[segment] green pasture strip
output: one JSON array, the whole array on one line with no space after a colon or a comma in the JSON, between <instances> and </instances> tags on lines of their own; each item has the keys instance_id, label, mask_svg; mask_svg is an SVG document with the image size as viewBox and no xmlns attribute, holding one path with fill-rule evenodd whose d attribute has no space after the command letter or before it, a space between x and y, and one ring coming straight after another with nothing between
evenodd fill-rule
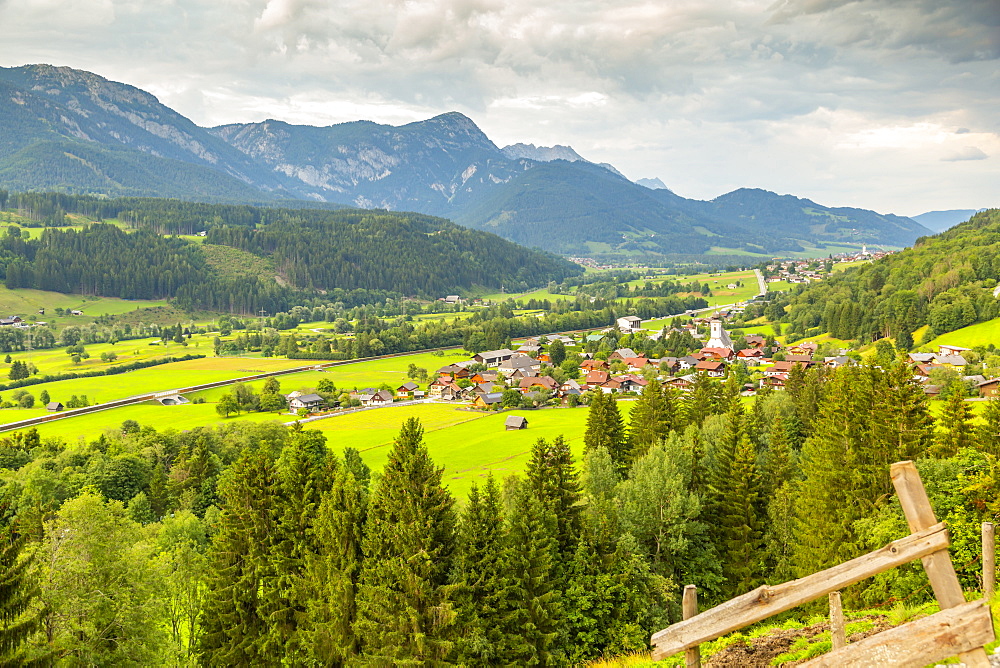
<instances>
[{"instance_id":1,"label":"green pasture strip","mask_svg":"<svg viewBox=\"0 0 1000 668\"><path fill-rule=\"evenodd\" d=\"M141 403L104 410L42 424L35 427L43 438L55 437L72 444L80 440L88 441L98 437L108 429L118 429L125 420L134 420L142 425L149 425L160 431L169 429L186 430L219 423L224 421L217 413L213 403L164 406L154 400ZM276 421L284 423L295 419L292 415L269 413L242 413L237 416L231 416L228 420L247 420L257 422ZM0 417L7 413L15 413L14 409L0 411ZM8 432L0 437L9 437L13 432ZM28 411L15 411L19 415Z\"/></svg>"},{"instance_id":2,"label":"green pasture strip","mask_svg":"<svg viewBox=\"0 0 1000 668\"><path fill-rule=\"evenodd\" d=\"M430 379L434 379L436 370L451 363L469 360L468 355L455 348L441 356L430 353L417 353L397 357L359 362L332 367L319 371L306 371L278 377L282 393L287 393L296 390L313 390L321 379L328 379L333 381L338 390L350 390L356 388L376 387L384 382L394 389L409 380L407 373L410 364L426 369ZM192 393L187 396L191 399L201 397L209 401L218 401L219 397L229 391L229 388L219 387ZM260 392L264 381L258 381L247 384L256 391ZM310 360L291 360L303 366L309 365Z\"/></svg>"},{"instance_id":3,"label":"green pasture strip","mask_svg":"<svg viewBox=\"0 0 1000 668\"><path fill-rule=\"evenodd\" d=\"M99 402L104 403L136 395L182 388L200 384L220 381L277 370L307 366L309 361L268 358L245 359L241 358L204 358L165 364L114 375L56 381L24 387L28 392L37 397L43 389L48 391L51 400L65 403L73 395L86 395L91 403Z\"/></svg>"}]
</instances>

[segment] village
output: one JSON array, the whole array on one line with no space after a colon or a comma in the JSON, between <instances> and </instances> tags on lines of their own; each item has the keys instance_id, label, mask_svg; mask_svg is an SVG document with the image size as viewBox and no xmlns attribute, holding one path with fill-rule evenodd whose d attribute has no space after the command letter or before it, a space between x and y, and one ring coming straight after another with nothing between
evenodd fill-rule
<instances>
[{"instance_id":1,"label":"village","mask_svg":"<svg viewBox=\"0 0 1000 668\"><path fill-rule=\"evenodd\" d=\"M701 375L712 380L737 382L740 395L750 398L763 388L784 390L795 367L806 370L820 365L831 369L860 363L862 355L844 348L829 356L829 347L807 340L784 344L761 334L739 335L735 341L725 327L725 319L740 315L742 306L736 306L703 318L695 317L682 324L657 330L643 328L638 316L619 317L614 327L590 333L556 334L525 339L518 347L478 352L465 361L449 363L435 370L426 385L411 380L394 387L356 389L341 396L341 407L379 407L401 402L451 402L484 411L559 405L572 406L588 402L588 393L614 394L626 398L640 394L650 382L681 393L689 392ZM944 385L933 382L942 373L962 379L974 394L988 398L1000 394L1000 378L987 378L980 374L965 375L967 348L941 344L936 352L908 353L914 379L929 398L940 395ZM689 334L703 345L684 356L652 358L629 347L608 348L607 343L627 335L637 348L636 341L654 341L672 334ZM295 392L286 396L291 411L303 415L333 407L320 394ZM707 330L707 339L698 339L700 330ZM597 343L599 349L586 353Z\"/></svg>"}]
</instances>

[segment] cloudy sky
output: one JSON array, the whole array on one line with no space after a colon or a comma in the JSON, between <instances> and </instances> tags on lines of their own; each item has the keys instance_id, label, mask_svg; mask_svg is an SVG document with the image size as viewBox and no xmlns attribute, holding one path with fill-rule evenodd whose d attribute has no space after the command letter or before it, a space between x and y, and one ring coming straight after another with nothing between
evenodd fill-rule
<instances>
[{"instance_id":1,"label":"cloudy sky","mask_svg":"<svg viewBox=\"0 0 1000 668\"><path fill-rule=\"evenodd\" d=\"M588 160L611 162L630 178L658 177L680 195L707 199L744 185L800 195L828 205L850 205L907 215L940 209L1000 206L1000 0L659 0L651 2L599 0L0 0L0 66L43 63L76 67L143 88L203 126L271 118L318 126L363 118L397 125L455 109L468 115L500 146L516 142L571 145Z\"/></svg>"}]
</instances>

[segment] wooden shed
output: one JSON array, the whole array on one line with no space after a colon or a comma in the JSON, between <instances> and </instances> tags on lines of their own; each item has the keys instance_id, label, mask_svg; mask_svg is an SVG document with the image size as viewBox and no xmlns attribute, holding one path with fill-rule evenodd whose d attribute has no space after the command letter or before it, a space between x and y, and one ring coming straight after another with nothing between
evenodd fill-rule
<instances>
[{"instance_id":1,"label":"wooden shed","mask_svg":"<svg viewBox=\"0 0 1000 668\"><path fill-rule=\"evenodd\" d=\"M528 425L527 419L522 416L511 415L506 418L505 423L505 431L526 429Z\"/></svg>"}]
</instances>

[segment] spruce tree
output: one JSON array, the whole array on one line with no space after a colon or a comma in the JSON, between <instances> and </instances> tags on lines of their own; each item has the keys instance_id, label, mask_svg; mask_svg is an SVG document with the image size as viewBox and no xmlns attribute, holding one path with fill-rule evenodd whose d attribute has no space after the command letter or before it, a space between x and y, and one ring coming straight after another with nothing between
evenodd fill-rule
<instances>
[{"instance_id":1,"label":"spruce tree","mask_svg":"<svg viewBox=\"0 0 1000 668\"><path fill-rule=\"evenodd\" d=\"M986 452L994 456L1000 455L1000 398L994 397L986 401L986 407L982 414L983 424L978 427L977 441L982 449Z\"/></svg>"},{"instance_id":2,"label":"spruce tree","mask_svg":"<svg viewBox=\"0 0 1000 668\"><path fill-rule=\"evenodd\" d=\"M526 655L529 649L520 634L517 616L517 588L511 562L511 547L507 541L502 503L498 486L491 474L481 492L475 484L471 489L462 518L455 580L461 585L457 595L458 628L460 632L457 648L458 661L467 665L496 665L509 661L509 657Z\"/></svg>"},{"instance_id":3,"label":"spruce tree","mask_svg":"<svg viewBox=\"0 0 1000 668\"><path fill-rule=\"evenodd\" d=\"M270 558L271 538L275 531L276 520L273 493L276 484L273 459L265 452L248 448L227 473L220 489L221 512L218 532L210 549L199 649L202 662L209 665L270 665L276 658L262 650L270 629L261 595L265 581L272 575Z\"/></svg>"},{"instance_id":4,"label":"spruce tree","mask_svg":"<svg viewBox=\"0 0 1000 668\"><path fill-rule=\"evenodd\" d=\"M717 414L725 410L721 385L703 372L698 372L684 402L684 414L686 424L694 424L700 426L709 415Z\"/></svg>"},{"instance_id":5,"label":"spruce tree","mask_svg":"<svg viewBox=\"0 0 1000 668\"><path fill-rule=\"evenodd\" d=\"M358 643L354 630L357 590L362 560L362 540L367 500L367 491L345 464L339 464L335 458L329 457L331 473L330 489L323 495L312 528L316 549L307 559L307 572L310 592L307 602L306 622L300 631L310 651L312 660L319 665L344 665L358 655Z\"/></svg>"},{"instance_id":6,"label":"spruce tree","mask_svg":"<svg viewBox=\"0 0 1000 668\"><path fill-rule=\"evenodd\" d=\"M628 436L631 461L644 455L651 445L665 437L674 427L675 418L672 394L664 390L658 381L654 379L647 383L638 401L634 403L630 415Z\"/></svg>"},{"instance_id":7,"label":"spruce tree","mask_svg":"<svg viewBox=\"0 0 1000 668\"><path fill-rule=\"evenodd\" d=\"M554 516L556 520L556 537L559 555L567 561L572 556L580 533L581 523L580 517L581 507L580 502L581 498L579 476L575 469L571 452L563 437L558 435L551 444L542 439L537 440L532 449L532 456L528 463L526 473L530 488L536 496Z\"/></svg>"},{"instance_id":8,"label":"spruce tree","mask_svg":"<svg viewBox=\"0 0 1000 668\"><path fill-rule=\"evenodd\" d=\"M453 497L441 484L442 469L434 465L423 442L423 430L418 419L409 418L403 424L370 499L363 545L364 560L359 584L356 630L365 657L372 662L390 664L430 662L443 663L452 649L451 630L454 623L453 588L447 580L454 558L456 522Z\"/></svg>"},{"instance_id":9,"label":"spruce tree","mask_svg":"<svg viewBox=\"0 0 1000 668\"><path fill-rule=\"evenodd\" d=\"M932 449L934 456L945 458L954 456L961 449L972 445L974 436L971 421L973 416L971 406L965 399L963 388L955 388L948 398L939 421L940 428L937 434L936 442Z\"/></svg>"},{"instance_id":10,"label":"spruce tree","mask_svg":"<svg viewBox=\"0 0 1000 668\"><path fill-rule=\"evenodd\" d=\"M311 593L306 572L307 564L320 549L312 526L323 494L328 487L325 438L319 430L304 430L297 422L289 442L282 451L277 467L277 491L275 509L277 525L271 539L273 546L268 555L272 563L263 585L264 608L269 630L262 649L271 656L281 656L291 664L304 663L310 655L309 645L304 639L299 627L305 619Z\"/></svg>"},{"instance_id":11,"label":"spruce tree","mask_svg":"<svg viewBox=\"0 0 1000 668\"><path fill-rule=\"evenodd\" d=\"M722 566L722 573L726 581L723 590L723 596L730 597L748 591L759 582L763 572L763 536L761 482L756 463L756 452L746 432L744 411L741 404L736 404L728 415L729 421L723 437L716 447L710 494L710 516L716 532L716 543Z\"/></svg>"},{"instance_id":12,"label":"spruce tree","mask_svg":"<svg viewBox=\"0 0 1000 668\"><path fill-rule=\"evenodd\" d=\"M517 634L524 644L520 649L521 653L514 651L505 660L509 665L540 666L558 664L563 655L562 648L557 645L563 614L559 588L554 571L558 550L555 516L536 496L526 484L516 479L509 479L505 492L509 500L508 511L509 521L507 539L511 557L511 569L515 582L514 588Z\"/></svg>"},{"instance_id":13,"label":"spruce tree","mask_svg":"<svg viewBox=\"0 0 1000 668\"><path fill-rule=\"evenodd\" d=\"M38 589L32 574L33 558L25 558L23 552L25 537L11 535L9 528L0 539L0 666L49 665L48 657L35 657L29 660L25 652L25 645L30 636L42 628L41 616L43 611L38 608L32 610L34 602L38 595Z\"/></svg>"},{"instance_id":14,"label":"spruce tree","mask_svg":"<svg viewBox=\"0 0 1000 668\"><path fill-rule=\"evenodd\" d=\"M617 402L612 394L606 394L598 390L593 397L589 410L584 440L586 453L598 447L605 447L618 466L627 465L627 451L628 445L625 430Z\"/></svg>"}]
</instances>

